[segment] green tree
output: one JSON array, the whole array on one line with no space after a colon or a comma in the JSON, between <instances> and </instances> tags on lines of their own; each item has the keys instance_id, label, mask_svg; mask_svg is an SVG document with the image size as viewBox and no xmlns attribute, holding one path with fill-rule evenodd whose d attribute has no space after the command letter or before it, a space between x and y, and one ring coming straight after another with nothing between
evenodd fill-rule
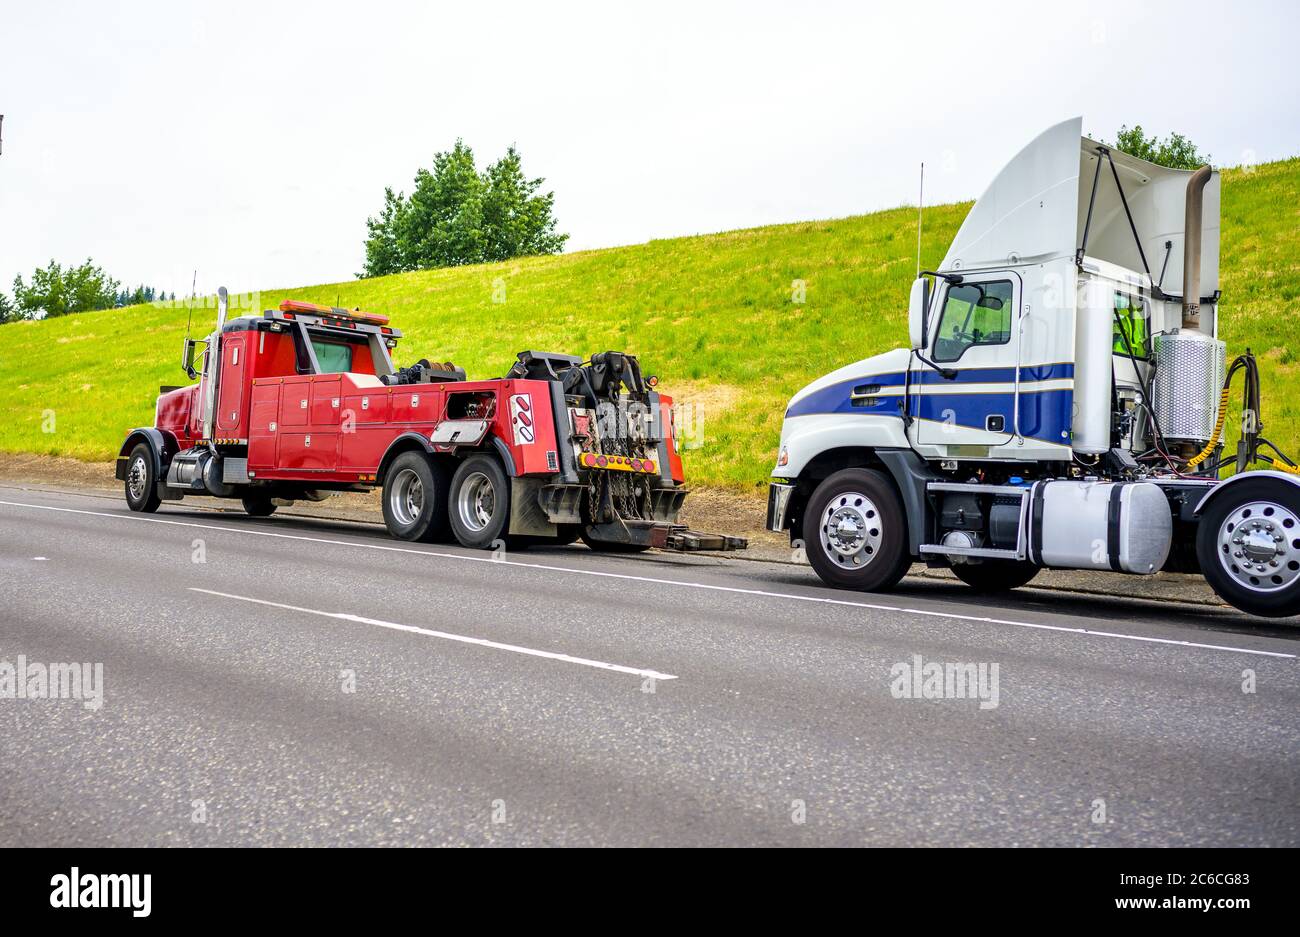
<instances>
[{"instance_id":1,"label":"green tree","mask_svg":"<svg viewBox=\"0 0 1300 937\"><path fill-rule=\"evenodd\" d=\"M524 176L520 157L515 147L511 146L500 160L488 167L484 176L485 188L483 195L484 260L499 261L519 256L560 253L568 236L555 231L556 221L553 215L554 195L551 191L538 196L537 192L544 182L541 178L529 180Z\"/></svg>"},{"instance_id":2,"label":"green tree","mask_svg":"<svg viewBox=\"0 0 1300 937\"><path fill-rule=\"evenodd\" d=\"M404 269L409 270L477 263L483 259L482 180L477 172L472 151L460 139L451 151L435 154L432 172L422 169L417 172L414 189L407 202L397 229L398 246L403 258Z\"/></svg>"},{"instance_id":3,"label":"green tree","mask_svg":"<svg viewBox=\"0 0 1300 937\"><path fill-rule=\"evenodd\" d=\"M23 317L14 304L3 292L0 292L0 325L15 321L20 321Z\"/></svg>"},{"instance_id":4,"label":"green tree","mask_svg":"<svg viewBox=\"0 0 1300 937\"><path fill-rule=\"evenodd\" d=\"M1130 128L1125 125L1120 130L1115 144L1106 144L1126 153L1156 164L1176 169L1193 170L1210 163L1210 154L1202 154L1192 142L1181 134L1172 133L1161 141L1156 135L1146 136L1140 124Z\"/></svg>"},{"instance_id":5,"label":"green tree","mask_svg":"<svg viewBox=\"0 0 1300 937\"><path fill-rule=\"evenodd\" d=\"M409 198L386 187L381 214L368 218L364 271L357 276L370 277L405 271L504 260L515 256L558 253L569 236L556 232L552 192L538 194L544 179L528 179L523 173L520 155L514 147L480 174L471 149L458 139L452 150L435 154L432 170L419 169Z\"/></svg>"},{"instance_id":6,"label":"green tree","mask_svg":"<svg viewBox=\"0 0 1300 937\"><path fill-rule=\"evenodd\" d=\"M43 309L46 316L53 317L89 310L111 308L115 301L118 284L89 259L84 264L66 269L52 260L47 268L37 268L33 273L30 284L25 283L21 275L15 278L13 289L18 308L28 317Z\"/></svg>"},{"instance_id":7,"label":"green tree","mask_svg":"<svg viewBox=\"0 0 1300 937\"><path fill-rule=\"evenodd\" d=\"M405 269L402 254L398 245L397 234L398 220L405 208L405 199L402 193L395 194L390 187L385 189L384 205L379 216L367 218L368 237L365 244L365 259L364 270L358 277L375 277L400 272Z\"/></svg>"}]
</instances>

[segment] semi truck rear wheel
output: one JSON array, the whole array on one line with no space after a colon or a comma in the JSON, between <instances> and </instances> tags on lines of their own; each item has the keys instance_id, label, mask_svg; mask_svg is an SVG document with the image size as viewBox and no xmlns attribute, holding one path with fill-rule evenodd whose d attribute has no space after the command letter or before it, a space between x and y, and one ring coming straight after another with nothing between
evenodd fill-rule
<instances>
[{"instance_id":1,"label":"semi truck rear wheel","mask_svg":"<svg viewBox=\"0 0 1300 937\"><path fill-rule=\"evenodd\" d=\"M809 562L822 580L833 586L864 591L885 591L895 586L910 566L911 558L908 549L908 530L905 510L890 480L880 471L855 468L840 471L827 478L814 492L804 513L803 537Z\"/></svg>"},{"instance_id":2,"label":"semi truck rear wheel","mask_svg":"<svg viewBox=\"0 0 1300 937\"><path fill-rule=\"evenodd\" d=\"M498 460L492 456L480 454L465 459L457 469L451 482L449 516L452 533L460 544L467 547L482 549L490 548L497 541L505 541L508 532L510 513L510 490L509 481Z\"/></svg>"},{"instance_id":3,"label":"semi truck rear wheel","mask_svg":"<svg viewBox=\"0 0 1300 937\"><path fill-rule=\"evenodd\" d=\"M162 502L157 493L157 474L152 450L147 443L140 443L132 451L129 459L126 479L124 484L126 500L131 511L149 513L155 512Z\"/></svg>"},{"instance_id":4,"label":"semi truck rear wheel","mask_svg":"<svg viewBox=\"0 0 1300 937\"><path fill-rule=\"evenodd\" d=\"M1197 536L1197 554L1203 574L1218 596L1242 611L1264 617L1284 617L1300 614L1300 490L1287 481L1265 477L1238 481L1213 500L1201 516Z\"/></svg>"},{"instance_id":5,"label":"semi truck rear wheel","mask_svg":"<svg viewBox=\"0 0 1300 937\"><path fill-rule=\"evenodd\" d=\"M397 539L415 542L431 542L445 535L447 527L447 470L442 464L427 457L423 452L411 451L399 455L386 472L382 495L382 502L385 524L390 534Z\"/></svg>"},{"instance_id":6,"label":"semi truck rear wheel","mask_svg":"<svg viewBox=\"0 0 1300 937\"><path fill-rule=\"evenodd\" d=\"M979 563L953 563L951 568L957 578L977 592L992 594L1011 590L1026 585L1038 574L1039 568L1029 563L1014 560L986 559Z\"/></svg>"},{"instance_id":7,"label":"semi truck rear wheel","mask_svg":"<svg viewBox=\"0 0 1300 937\"><path fill-rule=\"evenodd\" d=\"M267 517L272 515L277 507L269 496L251 495L240 499L247 514L252 517Z\"/></svg>"}]
</instances>

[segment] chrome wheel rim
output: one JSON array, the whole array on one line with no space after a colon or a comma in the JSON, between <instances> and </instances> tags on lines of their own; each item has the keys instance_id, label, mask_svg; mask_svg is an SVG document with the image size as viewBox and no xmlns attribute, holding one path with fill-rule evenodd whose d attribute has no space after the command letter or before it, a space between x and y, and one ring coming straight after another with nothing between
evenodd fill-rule
<instances>
[{"instance_id":1,"label":"chrome wheel rim","mask_svg":"<svg viewBox=\"0 0 1300 937\"><path fill-rule=\"evenodd\" d=\"M871 562L879 552L882 536L881 519L876 505L864 494L854 491L835 495L822 512L819 525L820 543L825 555L839 566L845 568L862 568Z\"/></svg>"},{"instance_id":2,"label":"chrome wheel rim","mask_svg":"<svg viewBox=\"0 0 1300 937\"><path fill-rule=\"evenodd\" d=\"M1218 552L1221 565L1236 583L1253 592L1268 593L1286 589L1300 579L1300 519L1290 510L1274 502L1254 501L1237 507L1224 519L1218 532Z\"/></svg>"},{"instance_id":3,"label":"chrome wheel rim","mask_svg":"<svg viewBox=\"0 0 1300 937\"><path fill-rule=\"evenodd\" d=\"M422 513L425 501L422 481L417 473L412 469L403 469L394 480L389 498L390 509L401 525L408 526L415 524Z\"/></svg>"},{"instance_id":4,"label":"chrome wheel rim","mask_svg":"<svg viewBox=\"0 0 1300 937\"><path fill-rule=\"evenodd\" d=\"M457 512L462 523L468 530L476 532L484 530L493 519L496 506L495 489L490 478L484 472L475 472L465 477L457 493Z\"/></svg>"},{"instance_id":5,"label":"chrome wheel rim","mask_svg":"<svg viewBox=\"0 0 1300 937\"><path fill-rule=\"evenodd\" d=\"M148 469L143 457L137 457L132 463L128 472L127 485L129 494L132 500L141 501L145 498L148 480Z\"/></svg>"}]
</instances>

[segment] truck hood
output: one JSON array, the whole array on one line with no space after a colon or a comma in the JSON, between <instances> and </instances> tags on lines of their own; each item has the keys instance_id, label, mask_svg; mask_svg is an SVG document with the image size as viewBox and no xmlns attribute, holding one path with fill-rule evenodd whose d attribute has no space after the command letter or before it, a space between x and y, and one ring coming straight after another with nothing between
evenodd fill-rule
<instances>
[{"instance_id":1,"label":"truck hood","mask_svg":"<svg viewBox=\"0 0 1300 937\"><path fill-rule=\"evenodd\" d=\"M855 381L866 377L905 371L908 367L911 354L907 349L896 349L855 362L828 373L808 384L793 395L787 408L787 416L791 407L819 391L843 383Z\"/></svg>"}]
</instances>

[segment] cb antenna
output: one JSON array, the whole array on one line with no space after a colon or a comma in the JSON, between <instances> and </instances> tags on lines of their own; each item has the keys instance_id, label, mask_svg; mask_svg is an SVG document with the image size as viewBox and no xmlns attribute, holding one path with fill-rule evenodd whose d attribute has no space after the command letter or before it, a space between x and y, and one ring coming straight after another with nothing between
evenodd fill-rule
<instances>
[{"instance_id":1,"label":"cb antenna","mask_svg":"<svg viewBox=\"0 0 1300 937\"><path fill-rule=\"evenodd\" d=\"M921 264L922 228L923 212L924 182L924 162L922 161L920 165L920 190L918 200L917 264L916 271L917 278L920 278Z\"/></svg>"},{"instance_id":2,"label":"cb antenna","mask_svg":"<svg viewBox=\"0 0 1300 937\"><path fill-rule=\"evenodd\" d=\"M195 269L193 274L191 295L189 299L188 308L187 327L186 338L187 340L191 337L192 314L193 302L195 297L196 291L197 270Z\"/></svg>"}]
</instances>

